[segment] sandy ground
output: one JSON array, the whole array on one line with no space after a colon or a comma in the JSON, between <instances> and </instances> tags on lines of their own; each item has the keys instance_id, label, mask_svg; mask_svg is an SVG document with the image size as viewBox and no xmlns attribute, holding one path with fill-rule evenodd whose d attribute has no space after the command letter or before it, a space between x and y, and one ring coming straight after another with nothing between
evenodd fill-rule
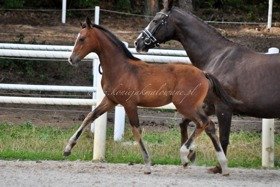
<instances>
[{"instance_id":1,"label":"sandy ground","mask_svg":"<svg viewBox=\"0 0 280 187\"><path fill-rule=\"evenodd\" d=\"M216 174L217 175L207 173L207 168L192 166L188 169L184 169L180 166L176 166L156 165L152 167L153 174L149 175L143 174L143 165L112 164L102 163L83 162L77 161L73 162L65 161L44 161L40 162L30 161L0 161L0 186L73 186L155 186L235 186L280 186L280 170L266 170L242 169L230 168L230 176L226 177Z\"/></svg>"}]
</instances>

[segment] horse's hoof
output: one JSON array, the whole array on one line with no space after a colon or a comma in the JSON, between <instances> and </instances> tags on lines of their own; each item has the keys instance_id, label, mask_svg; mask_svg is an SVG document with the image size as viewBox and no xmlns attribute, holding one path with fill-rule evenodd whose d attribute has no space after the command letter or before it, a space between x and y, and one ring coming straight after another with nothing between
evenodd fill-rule
<instances>
[{"instance_id":1,"label":"horse's hoof","mask_svg":"<svg viewBox=\"0 0 280 187\"><path fill-rule=\"evenodd\" d=\"M220 166L215 166L215 167L208 169L208 173L214 174L221 173L222 173L222 170Z\"/></svg>"},{"instance_id":2,"label":"horse's hoof","mask_svg":"<svg viewBox=\"0 0 280 187\"><path fill-rule=\"evenodd\" d=\"M71 155L71 151L64 151L63 155L66 156L67 156Z\"/></svg>"}]
</instances>

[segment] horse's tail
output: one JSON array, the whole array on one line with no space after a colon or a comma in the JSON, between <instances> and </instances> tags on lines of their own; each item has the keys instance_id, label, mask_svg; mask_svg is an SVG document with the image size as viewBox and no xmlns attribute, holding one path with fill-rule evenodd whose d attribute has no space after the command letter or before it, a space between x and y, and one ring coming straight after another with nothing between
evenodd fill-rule
<instances>
[{"instance_id":1,"label":"horse's tail","mask_svg":"<svg viewBox=\"0 0 280 187\"><path fill-rule=\"evenodd\" d=\"M206 77L210 82L212 84L212 88L214 93L217 97L221 99L222 102L231 107L233 107L242 104L242 102L233 98L227 94L227 93L218 80L213 75L208 73L204 73Z\"/></svg>"}]
</instances>

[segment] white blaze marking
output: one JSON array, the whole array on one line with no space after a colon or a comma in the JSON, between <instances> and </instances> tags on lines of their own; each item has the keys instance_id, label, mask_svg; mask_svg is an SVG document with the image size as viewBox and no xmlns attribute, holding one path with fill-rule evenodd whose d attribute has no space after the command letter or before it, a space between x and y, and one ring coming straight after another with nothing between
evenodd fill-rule
<instances>
[{"instance_id":1,"label":"white blaze marking","mask_svg":"<svg viewBox=\"0 0 280 187\"><path fill-rule=\"evenodd\" d=\"M79 32L76 38L75 43L72 49L71 54L72 55L77 42L80 35L80 34ZM68 59L68 62L72 65L73 65L70 60L71 55Z\"/></svg>"},{"instance_id":2,"label":"white blaze marking","mask_svg":"<svg viewBox=\"0 0 280 187\"><path fill-rule=\"evenodd\" d=\"M79 36L80 38L80 33L78 33L74 46L72 50L72 53L77 43Z\"/></svg>"}]
</instances>

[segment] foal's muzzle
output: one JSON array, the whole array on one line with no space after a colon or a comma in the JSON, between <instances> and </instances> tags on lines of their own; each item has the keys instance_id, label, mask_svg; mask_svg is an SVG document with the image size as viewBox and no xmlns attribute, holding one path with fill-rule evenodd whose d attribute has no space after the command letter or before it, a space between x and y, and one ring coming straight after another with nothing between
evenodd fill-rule
<instances>
[{"instance_id":1,"label":"foal's muzzle","mask_svg":"<svg viewBox=\"0 0 280 187\"><path fill-rule=\"evenodd\" d=\"M68 62L73 66L78 66L78 62L80 62L80 58L76 55L72 54L68 59Z\"/></svg>"}]
</instances>

